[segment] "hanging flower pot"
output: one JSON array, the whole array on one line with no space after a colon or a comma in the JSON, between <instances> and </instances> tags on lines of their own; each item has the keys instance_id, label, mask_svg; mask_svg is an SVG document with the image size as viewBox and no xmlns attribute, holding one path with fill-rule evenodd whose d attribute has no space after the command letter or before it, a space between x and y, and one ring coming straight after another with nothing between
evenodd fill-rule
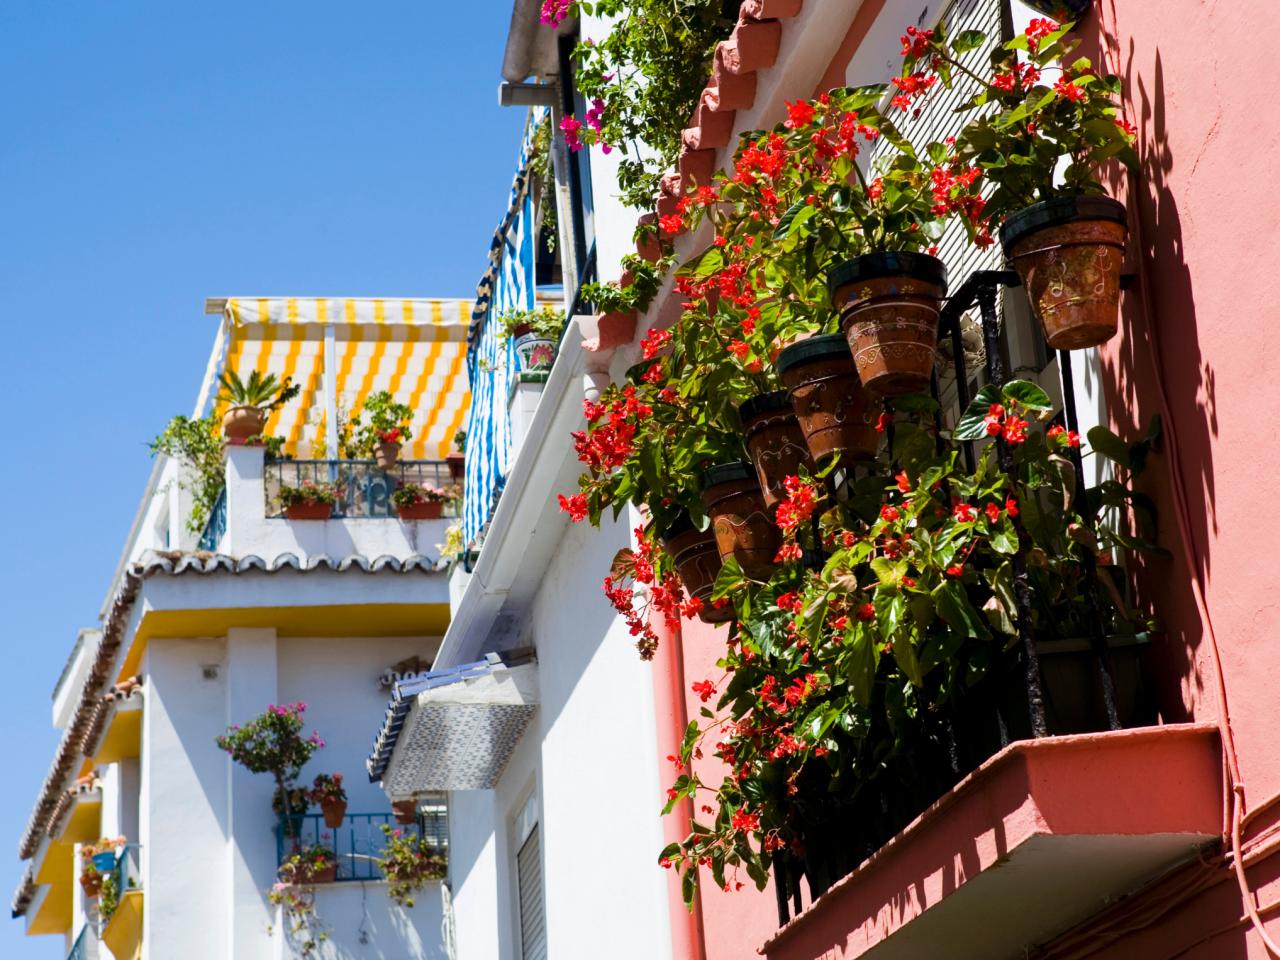
<instances>
[{"instance_id":1,"label":"hanging flower pot","mask_svg":"<svg viewBox=\"0 0 1280 960\"><path fill-rule=\"evenodd\" d=\"M321 802L321 808L325 825L330 829L337 829L342 827L347 807L347 800L330 799Z\"/></svg>"},{"instance_id":2,"label":"hanging flower pot","mask_svg":"<svg viewBox=\"0 0 1280 960\"><path fill-rule=\"evenodd\" d=\"M1127 217L1124 205L1106 196L1061 197L1035 204L1012 215L1000 229L1003 250L1021 278L1034 315L1040 320L1048 344L1055 349L1081 349L1100 345L1115 335L1118 326L1120 275L1127 235Z\"/></svg>"},{"instance_id":3,"label":"hanging flower pot","mask_svg":"<svg viewBox=\"0 0 1280 960\"><path fill-rule=\"evenodd\" d=\"M267 423L267 411L255 405L239 405L228 408L223 417L223 429L225 437L229 440L240 442L262 434Z\"/></svg>"},{"instance_id":4,"label":"hanging flower pot","mask_svg":"<svg viewBox=\"0 0 1280 960\"><path fill-rule=\"evenodd\" d=\"M333 504L327 502L315 501L311 502L301 501L289 504L285 508L285 517L291 521L302 520L329 520L333 510Z\"/></svg>"},{"instance_id":5,"label":"hanging flower pot","mask_svg":"<svg viewBox=\"0 0 1280 960\"><path fill-rule=\"evenodd\" d=\"M768 579L775 567L774 560L781 545L781 536L766 507L755 469L749 462L734 462L712 467L702 474L702 499L710 517L721 561L734 557L744 572L754 579Z\"/></svg>"},{"instance_id":6,"label":"hanging flower pot","mask_svg":"<svg viewBox=\"0 0 1280 960\"><path fill-rule=\"evenodd\" d=\"M452 480L457 481L463 479L465 468L465 454L458 451L452 451L446 455L446 463Z\"/></svg>"},{"instance_id":7,"label":"hanging flower pot","mask_svg":"<svg viewBox=\"0 0 1280 960\"><path fill-rule=\"evenodd\" d=\"M813 461L821 467L834 457L845 468L854 462L874 458L880 440L875 428L878 406L863 388L844 336L839 333L812 337L790 345L781 351L776 360L776 370L790 393L790 399Z\"/></svg>"},{"instance_id":8,"label":"hanging flower pot","mask_svg":"<svg viewBox=\"0 0 1280 960\"><path fill-rule=\"evenodd\" d=\"M550 369L554 362L556 354L556 346L555 342L534 332L529 332L515 339L515 348L520 364L520 369L528 371L545 371Z\"/></svg>"},{"instance_id":9,"label":"hanging flower pot","mask_svg":"<svg viewBox=\"0 0 1280 960\"><path fill-rule=\"evenodd\" d=\"M881 252L858 257L836 266L827 277L833 306L840 312L841 324L863 386L879 395L894 396L928 390L936 351L940 302L947 290L945 265L933 256L907 252Z\"/></svg>"},{"instance_id":10,"label":"hanging flower pot","mask_svg":"<svg viewBox=\"0 0 1280 960\"><path fill-rule=\"evenodd\" d=\"M90 898L97 897L101 891L103 880L103 874L92 868L89 871L82 873L79 879L85 897Z\"/></svg>"},{"instance_id":11,"label":"hanging flower pot","mask_svg":"<svg viewBox=\"0 0 1280 960\"><path fill-rule=\"evenodd\" d=\"M721 561L714 532L710 527L704 531L699 530L686 516L669 527L662 534L663 547L676 564L678 574L689 596L699 598L703 605L698 614L699 619L708 624L727 622L735 617L733 606L728 604L718 609L713 606L711 596L716 578L721 568Z\"/></svg>"},{"instance_id":12,"label":"hanging flower pot","mask_svg":"<svg viewBox=\"0 0 1280 960\"><path fill-rule=\"evenodd\" d=\"M755 468L766 508L771 511L788 496L784 484L786 476L798 476L802 466L812 475L814 468L804 436L786 390L767 393L747 400L739 408L746 446Z\"/></svg>"},{"instance_id":13,"label":"hanging flower pot","mask_svg":"<svg viewBox=\"0 0 1280 960\"><path fill-rule=\"evenodd\" d=\"M392 803L392 809L396 823L404 825L412 824L416 821L417 815L417 805L415 800L404 800L402 801L396 801Z\"/></svg>"},{"instance_id":14,"label":"hanging flower pot","mask_svg":"<svg viewBox=\"0 0 1280 960\"><path fill-rule=\"evenodd\" d=\"M392 470L396 465L402 446L400 442L383 440L378 442L375 448L375 459L376 465L380 470L387 471Z\"/></svg>"}]
</instances>

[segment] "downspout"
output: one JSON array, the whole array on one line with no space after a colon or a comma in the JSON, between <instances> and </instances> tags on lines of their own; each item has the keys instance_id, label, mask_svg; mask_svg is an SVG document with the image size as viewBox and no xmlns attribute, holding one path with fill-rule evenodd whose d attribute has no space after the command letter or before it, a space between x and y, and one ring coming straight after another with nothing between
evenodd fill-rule
<instances>
[{"instance_id":1,"label":"downspout","mask_svg":"<svg viewBox=\"0 0 1280 960\"><path fill-rule=\"evenodd\" d=\"M658 645L651 665L654 690L656 737L660 782L665 784L674 778L675 772L666 756L678 755L688 721L684 689L684 660L681 628L669 629L661 613L651 609L649 618L651 626L658 638ZM668 906L671 930L673 960L706 960L705 943L700 897L696 897L691 909L685 907L679 874L672 868L668 877ZM682 840L686 834L683 827L693 819L693 802L684 796L663 819L663 845Z\"/></svg>"}]
</instances>

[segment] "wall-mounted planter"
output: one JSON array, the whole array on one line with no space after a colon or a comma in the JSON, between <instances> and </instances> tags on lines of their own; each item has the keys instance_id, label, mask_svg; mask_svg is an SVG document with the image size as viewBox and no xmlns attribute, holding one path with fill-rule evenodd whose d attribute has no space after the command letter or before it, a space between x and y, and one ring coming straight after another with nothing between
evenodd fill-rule
<instances>
[{"instance_id":1,"label":"wall-mounted planter","mask_svg":"<svg viewBox=\"0 0 1280 960\"><path fill-rule=\"evenodd\" d=\"M742 422L745 443L755 468L766 508L772 510L788 496L784 483L786 476L799 476L802 467L812 475L814 468L804 436L791 403L788 391L771 392L749 399L740 406L738 412Z\"/></svg>"},{"instance_id":2,"label":"wall-mounted planter","mask_svg":"<svg viewBox=\"0 0 1280 960\"><path fill-rule=\"evenodd\" d=\"M710 624L725 622L734 619L735 611L731 604L718 609L713 606L711 596L716 578L722 566L715 535L712 529L700 530L685 517L662 532L662 544L676 565L679 576L689 596L699 598L704 605L698 614L699 619Z\"/></svg>"},{"instance_id":3,"label":"wall-mounted planter","mask_svg":"<svg viewBox=\"0 0 1280 960\"><path fill-rule=\"evenodd\" d=\"M443 516L444 501L437 501L423 500L412 504L397 505L396 510L400 519L408 521L439 519Z\"/></svg>"},{"instance_id":4,"label":"wall-mounted planter","mask_svg":"<svg viewBox=\"0 0 1280 960\"><path fill-rule=\"evenodd\" d=\"M832 457L847 467L858 461L874 458L880 439L875 427L879 406L863 387L844 335L832 334L811 337L782 349L776 360L777 371L790 392L790 399L810 453L815 463L824 467Z\"/></svg>"},{"instance_id":5,"label":"wall-mounted planter","mask_svg":"<svg viewBox=\"0 0 1280 960\"><path fill-rule=\"evenodd\" d=\"M392 809L395 821L399 824L405 825L415 823L417 815L417 804L415 800L404 800L392 802Z\"/></svg>"},{"instance_id":6,"label":"wall-mounted planter","mask_svg":"<svg viewBox=\"0 0 1280 960\"><path fill-rule=\"evenodd\" d=\"M702 474L702 499L711 521L721 560L735 558L744 572L754 579L767 580L775 568L774 560L781 545L781 536L766 507L754 467L747 462L734 462L710 468Z\"/></svg>"},{"instance_id":7,"label":"wall-mounted planter","mask_svg":"<svg viewBox=\"0 0 1280 960\"><path fill-rule=\"evenodd\" d=\"M1081 349L1100 345L1115 335L1118 325L1120 277L1127 236L1127 217L1124 205L1105 196L1062 197L1032 205L1011 216L999 230L1003 250L1021 278L1033 313L1042 324L1047 342L1054 349Z\"/></svg>"},{"instance_id":8,"label":"wall-mounted planter","mask_svg":"<svg viewBox=\"0 0 1280 960\"><path fill-rule=\"evenodd\" d=\"M296 502L285 507L285 517L291 521L308 520L328 520L332 515L333 505L325 502Z\"/></svg>"},{"instance_id":9,"label":"wall-mounted planter","mask_svg":"<svg viewBox=\"0 0 1280 960\"><path fill-rule=\"evenodd\" d=\"M327 800L321 803L321 808L325 825L330 829L337 829L342 827L348 805L346 800Z\"/></svg>"},{"instance_id":10,"label":"wall-mounted planter","mask_svg":"<svg viewBox=\"0 0 1280 960\"><path fill-rule=\"evenodd\" d=\"M833 305L840 313L842 327L863 385L880 396L893 396L928 391L935 356L941 298L946 296L947 276L946 266L935 257L911 252L887 252L864 255L840 264L829 273L828 280Z\"/></svg>"}]
</instances>

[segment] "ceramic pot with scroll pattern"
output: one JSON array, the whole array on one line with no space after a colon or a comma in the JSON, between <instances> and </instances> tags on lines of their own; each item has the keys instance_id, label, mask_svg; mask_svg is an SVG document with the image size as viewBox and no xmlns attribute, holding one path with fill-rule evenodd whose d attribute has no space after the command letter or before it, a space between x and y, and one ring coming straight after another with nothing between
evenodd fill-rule
<instances>
[{"instance_id":1,"label":"ceramic pot with scroll pattern","mask_svg":"<svg viewBox=\"0 0 1280 960\"><path fill-rule=\"evenodd\" d=\"M781 379L788 389L790 400L813 461L820 469L834 459L845 468L875 457L879 443L876 425L880 407L862 385L845 338L841 333L810 337L790 345L779 353L775 365Z\"/></svg>"},{"instance_id":2,"label":"ceramic pot with scroll pattern","mask_svg":"<svg viewBox=\"0 0 1280 960\"><path fill-rule=\"evenodd\" d=\"M722 623L734 619L735 613L732 604L716 609L711 598L714 584L722 565L713 529L700 530L687 518L683 518L664 530L661 537L664 548L676 565L677 571L688 595L699 598L703 605L698 614L699 619L708 624Z\"/></svg>"},{"instance_id":3,"label":"ceramic pot with scroll pattern","mask_svg":"<svg viewBox=\"0 0 1280 960\"><path fill-rule=\"evenodd\" d=\"M782 544L781 535L766 506L754 466L750 463L739 461L708 468L702 475L702 500L710 518L721 560L735 558L746 575L754 579L767 580L775 569L774 559Z\"/></svg>"},{"instance_id":4,"label":"ceramic pot with scroll pattern","mask_svg":"<svg viewBox=\"0 0 1280 960\"><path fill-rule=\"evenodd\" d=\"M1055 349L1074 350L1097 346L1113 338L1118 328L1120 279L1128 231L1125 205L1106 196L1062 197L1032 205L1011 216L1001 228L1000 237L1005 254L1020 276L1034 315L1040 321L1048 344Z\"/></svg>"},{"instance_id":5,"label":"ceramic pot with scroll pattern","mask_svg":"<svg viewBox=\"0 0 1280 960\"><path fill-rule=\"evenodd\" d=\"M880 396L895 396L928 391L935 358L941 300L947 293L947 270L941 260L925 254L906 252L884 252L861 256L838 265L827 275L832 304L840 312L841 324L863 386Z\"/></svg>"},{"instance_id":6,"label":"ceramic pot with scroll pattern","mask_svg":"<svg viewBox=\"0 0 1280 960\"><path fill-rule=\"evenodd\" d=\"M745 444L755 468L766 508L771 512L788 496L784 483L786 476L799 476L802 467L811 475L816 471L807 445L787 392L783 390L763 394L745 401L738 410L743 427Z\"/></svg>"}]
</instances>

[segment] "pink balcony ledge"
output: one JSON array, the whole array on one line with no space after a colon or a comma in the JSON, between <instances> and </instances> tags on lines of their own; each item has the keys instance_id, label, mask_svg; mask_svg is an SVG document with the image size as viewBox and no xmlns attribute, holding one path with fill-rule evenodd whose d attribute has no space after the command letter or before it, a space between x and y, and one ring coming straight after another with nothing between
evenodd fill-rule
<instances>
[{"instance_id":1,"label":"pink balcony ledge","mask_svg":"<svg viewBox=\"0 0 1280 960\"><path fill-rule=\"evenodd\" d=\"M950 960L1022 958L1027 947L1044 942L1092 915L1112 900L1143 885L1219 838L1223 820L1220 747L1215 725L1184 724L1012 743L964 780L852 873L779 931L760 951L771 960L832 960L946 957Z\"/></svg>"}]
</instances>

